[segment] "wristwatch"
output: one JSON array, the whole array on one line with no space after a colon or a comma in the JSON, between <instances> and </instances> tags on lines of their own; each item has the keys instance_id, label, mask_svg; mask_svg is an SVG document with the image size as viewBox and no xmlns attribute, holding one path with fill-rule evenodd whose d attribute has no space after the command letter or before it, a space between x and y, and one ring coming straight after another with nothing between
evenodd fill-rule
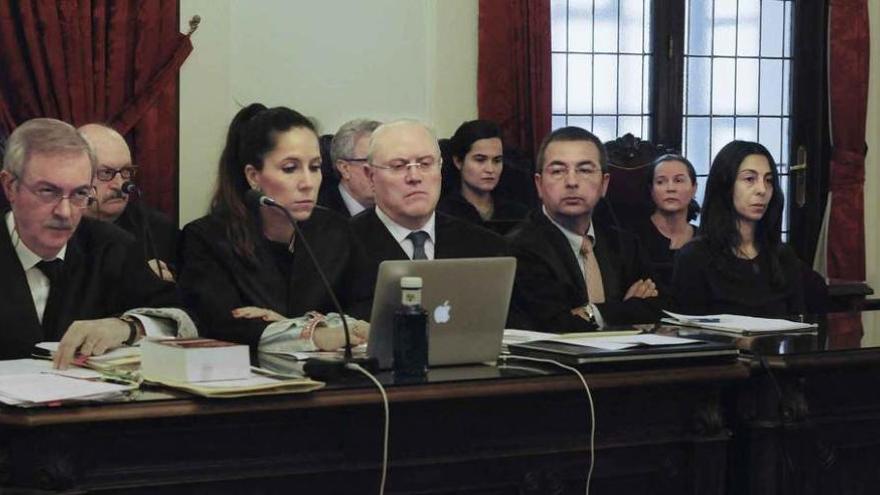
<instances>
[{"instance_id":1,"label":"wristwatch","mask_svg":"<svg viewBox=\"0 0 880 495\"><path fill-rule=\"evenodd\" d=\"M137 323L133 317L127 315L123 315L118 318L127 324L129 328L129 335L126 341L123 342L124 345L129 346L133 345L137 339L138 335L138 327Z\"/></svg>"}]
</instances>

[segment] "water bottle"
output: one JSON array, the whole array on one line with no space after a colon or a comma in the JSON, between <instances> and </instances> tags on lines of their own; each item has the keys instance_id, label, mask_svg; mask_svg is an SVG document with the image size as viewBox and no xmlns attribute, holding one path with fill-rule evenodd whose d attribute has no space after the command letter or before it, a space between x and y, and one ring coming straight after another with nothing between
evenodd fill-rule
<instances>
[{"instance_id":1,"label":"water bottle","mask_svg":"<svg viewBox=\"0 0 880 495\"><path fill-rule=\"evenodd\" d=\"M396 376L422 377L426 375L428 367L428 313L421 305L421 297L422 281L421 277L402 277L400 282L401 286L401 306L395 311L393 330L393 369Z\"/></svg>"}]
</instances>

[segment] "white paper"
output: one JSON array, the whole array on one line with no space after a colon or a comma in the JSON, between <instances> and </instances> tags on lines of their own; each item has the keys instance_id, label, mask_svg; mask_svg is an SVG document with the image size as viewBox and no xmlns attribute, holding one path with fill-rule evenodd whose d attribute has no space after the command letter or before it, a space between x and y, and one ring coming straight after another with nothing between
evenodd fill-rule
<instances>
[{"instance_id":1,"label":"white paper","mask_svg":"<svg viewBox=\"0 0 880 495\"><path fill-rule=\"evenodd\" d=\"M83 378L98 378L102 376L100 372L86 368L72 367L66 370L59 370L53 369L52 361L40 359L18 359L10 360L0 361L0 376L13 375L23 375L45 373L51 373L63 376Z\"/></svg>"},{"instance_id":2,"label":"white paper","mask_svg":"<svg viewBox=\"0 0 880 495\"><path fill-rule=\"evenodd\" d=\"M88 360L100 363L122 358L140 356L141 352L140 347L123 346L108 351L103 354L95 356L90 356ZM41 342L35 345L37 347L49 351L53 354L57 352L59 342Z\"/></svg>"},{"instance_id":3,"label":"white paper","mask_svg":"<svg viewBox=\"0 0 880 495\"><path fill-rule=\"evenodd\" d=\"M130 389L130 386L61 376L53 373L31 373L33 374L0 376L0 401L3 397L12 399L19 402L42 403L73 399L96 398L107 395L112 395Z\"/></svg>"},{"instance_id":4,"label":"white paper","mask_svg":"<svg viewBox=\"0 0 880 495\"><path fill-rule=\"evenodd\" d=\"M558 334L516 329L504 329L503 336L503 344L514 344L540 340L549 340L558 337Z\"/></svg>"},{"instance_id":5,"label":"white paper","mask_svg":"<svg viewBox=\"0 0 880 495\"><path fill-rule=\"evenodd\" d=\"M710 329L737 331L745 331L758 333L763 332L769 333L813 328L817 325L781 319L760 318L740 315L723 314L711 315L686 315L663 311L682 324Z\"/></svg>"},{"instance_id":6,"label":"white paper","mask_svg":"<svg viewBox=\"0 0 880 495\"><path fill-rule=\"evenodd\" d=\"M555 336L555 337L543 340L590 347L608 350L621 350L634 347L638 344L632 343L624 343L607 340L612 337L606 338L586 337L570 338L566 338L559 336Z\"/></svg>"}]
</instances>

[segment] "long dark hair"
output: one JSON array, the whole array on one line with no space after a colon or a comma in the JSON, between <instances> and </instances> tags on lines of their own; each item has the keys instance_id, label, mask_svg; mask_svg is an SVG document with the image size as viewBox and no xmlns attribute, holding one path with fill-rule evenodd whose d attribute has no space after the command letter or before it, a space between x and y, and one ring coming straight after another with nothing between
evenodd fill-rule
<instances>
[{"instance_id":1,"label":"long dark hair","mask_svg":"<svg viewBox=\"0 0 880 495\"><path fill-rule=\"evenodd\" d=\"M657 167L666 162L674 161L679 162L685 165L692 185L696 185L697 181L697 177L695 169L693 165L688 159L681 155L673 154L664 154L654 160L650 166L650 173L647 177L648 181L647 186L648 199L652 198L652 192L654 184L654 175ZM688 205L687 220L689 222L695 220L700 213L701 209L699 204L693 197Z\"/></svg>"},{"instance_id":2,"label":"long dark hair","mask_svg":"<svg viewBox=\"0 0 880 495\"><path fill-rule=\"evenodd\" d=\"M244 200L245 194L250 187L244 174L245 166L249 164L262 171L264 156L276 147L277 135L294 128L306 128L317 134L314 124L303 115L287 107L276 107L270 109L259 103L253 103L241 109L232 120L227 135L226 142L220 158L217 183L211 204L211 212L221 217L226 224L227 236L232 243L237 254L251 261L254 261L255 237L258 233Z\"/></svg>"},{"instance_id":3,"label":"long dark hair","mask_svg":"<svg viewBox=\"0 0 880 495\"><path fill-rule=\"evenodd\" d=\"M770 261L772 284L777 287L785 283L779 260L779 248L781 244L781 227L784 204L784 196L780 186L775 160L767 149L759 143L744 141L732 141L722 148L713 161L707 181L699 230L700 235L708 244L713 254L722 267L729 265L742 241L738 225L739 216L734 207L733 192L740 165L750 155L759 155L766 158L771 169L773 193L763 216L757 223L755 229L755 244L759 251L767 254ZM735 276L737 272L733 270L725 270Z\"/></svg>"}]
</instances>

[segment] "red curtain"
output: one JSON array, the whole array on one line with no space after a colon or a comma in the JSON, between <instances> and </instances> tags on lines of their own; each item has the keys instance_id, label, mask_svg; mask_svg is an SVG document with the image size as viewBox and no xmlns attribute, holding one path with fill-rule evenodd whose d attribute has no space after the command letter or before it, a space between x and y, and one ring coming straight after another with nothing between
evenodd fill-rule
<instances>
[{"instance_id":1,"label":"red curtain","mask_svg":"<svg viewBox=\"0 0 880 495\"><path fill-rule=\"evenodd\" d=\"M479 5L478 117L498 122L502 128L506 145L511 145L533 159L542 139L549 133L551 126L551 66L550 5L549 0L480 0Z\"/></svg>"},{"instance_id":2,"label":"red curtain","mask_svg":"<svg viewBox=\"0 0 880 495\"><path fill-rule=\"evenodd\" d=\"M865 178L865 141L869 64L869 37L868 8L866 0L833 0L830 9L830 57L829 64L831 129L833 145L830 172L830 190L832 194L828 240L828 276L832 278L859 281L865 280L865 244L863 187Z\"/></svg>"},{"instance_id":3,"label":"red curtain","mask_svg":"<svg viewBox=\"0 0 880 495\"><path fill-rule=\"evenodd\" d=\"M178 110L177 79L180 66L193 49L188 36L179 33L178 0L52 0L22 0L13 2L0 2L0 87L0 134L8 134L20 123L35 117L54 117L77 126L92 122L106 123L125 135L132 150L134 164L141 166L139 182L146 200L173 218L177 215Z\"/></svg>"}]
</instances>

